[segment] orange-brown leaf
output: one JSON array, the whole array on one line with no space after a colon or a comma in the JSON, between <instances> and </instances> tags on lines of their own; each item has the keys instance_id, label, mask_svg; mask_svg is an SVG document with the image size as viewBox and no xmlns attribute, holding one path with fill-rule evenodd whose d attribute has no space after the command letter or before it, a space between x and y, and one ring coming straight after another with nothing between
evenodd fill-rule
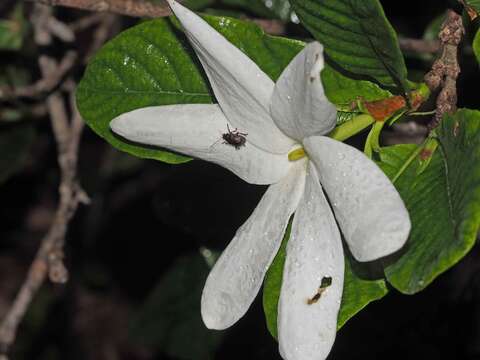
<instances>
[{"instance_id":1,"label":"orange-brown leaf","mask_svg":"<svg viewBox=\"0 0 480 360\"><path fill-rule=\"evenodd\" d=\"M406 106L406 102L404 98L400 95L380 100L368 102L367 101L363 104L367 110L370 115L377 121L384 121L394 114L396 112Z\"/></svg>"}]
</instances>

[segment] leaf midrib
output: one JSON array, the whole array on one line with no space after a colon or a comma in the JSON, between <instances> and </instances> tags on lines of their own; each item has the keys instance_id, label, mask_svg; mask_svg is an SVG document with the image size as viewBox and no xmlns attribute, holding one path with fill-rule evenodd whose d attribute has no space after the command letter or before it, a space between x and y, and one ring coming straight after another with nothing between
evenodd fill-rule
<instances>
[{"instance_id":1,"label":"leaf midrib","mask_svg":"<svg viewBox=\"0 0 480 360\"><path fill-rule=\"evenodd\" d=\"M195 96L211 98L211 95L207 93L200 93L184 92L186 91L180 92L160 90L151 91L133 90L129 89L128 91L114 91L88 87L88 92L98 92L104 94L132 94L130 93L137 94L145 94L156 95L161 94L176 95Z\"/></svg>"},{"instance_id":2,"label":"leaf midrib","mask_svg":"<svg viewBox=\"0 0 480 360\"><path fill-rule=\"evenodd\" d=\"M445 172L445 177L446 191L449 208L450 218L452 223L454 236L457 225L456 217L454 216L453 205L452 201L451 188L449 176L449 166L448 162L447 155L444 149L444 144L439 140L441 155L442 160L444 164Z\"/></svg>"}]
</instances>

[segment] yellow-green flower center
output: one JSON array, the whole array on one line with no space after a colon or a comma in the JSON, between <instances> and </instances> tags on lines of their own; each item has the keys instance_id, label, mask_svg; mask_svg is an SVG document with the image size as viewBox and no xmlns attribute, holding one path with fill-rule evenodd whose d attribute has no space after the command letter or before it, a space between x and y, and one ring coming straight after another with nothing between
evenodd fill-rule
<instances>
[{"instance_id":1,"label":"yellow-green flower center","mask_svg":"<svg viewBox=\"0 0 480 360\"><path fill-rule=\"evenodd\" d=\"M301 147L291 151L288 155L289 162L290 161L296 161L303 158L307 156L307 155L303 147Z\"/></svg>"}]
</instances>

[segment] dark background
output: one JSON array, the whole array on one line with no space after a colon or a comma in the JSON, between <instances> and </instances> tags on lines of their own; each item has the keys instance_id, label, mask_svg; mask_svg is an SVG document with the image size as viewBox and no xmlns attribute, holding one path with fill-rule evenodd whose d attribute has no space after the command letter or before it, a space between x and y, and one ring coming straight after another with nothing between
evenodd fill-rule
<instances>
[{"instance_id":1,"label":"dark background","mask_svg":"<svg viewBox=\"0 0 480 360\"><path fill-rule=\"evenodd\" d=\"M208 269L199 249L221 252L255 207L265 188L246 184L227 171L214 165L200 161L174 166L152 161L144 161L119 153L86 128L80 150L80 175L82 183L93 203L79 210L71 224L67 239L66 251L70 280L66 286L45 285L34 301L21 327L13 353L12 359L88 359L195 359L280 359L275 341L266 330L260 295L244 318L231 328L220 333L204 330L199 317L199 298ZM429 288L414 296L404 296L393 290L382 300L371 304L350 321L339 332L329 359L480 359L480 250L476 247L458 265L441 276ZM35 119L36 137L28 152L27 160L21 170L0 187L0 314L4 314L23 279L40 241L50 224L57 202L58 171L55 145L47 119ZM455 2L432 0L416 1L383 1L384 10L397 31L403 36L421 38L427 24ZM477 91L478 69L470 50L467 37L462 59L462 72L459 82L459 105L478 108ZM1 67L13 61L35 64L35 54L0 53ZM408 57L409 68L423 73L428 70L429 63ZM87 13L68 9L58 9L57 17L68 20ZM135 20L120 19L120 28L133 25ZM292 34L303 34L295 26ZM77 80L84 69L78 69Z\"/></svg>"}]
</instances>

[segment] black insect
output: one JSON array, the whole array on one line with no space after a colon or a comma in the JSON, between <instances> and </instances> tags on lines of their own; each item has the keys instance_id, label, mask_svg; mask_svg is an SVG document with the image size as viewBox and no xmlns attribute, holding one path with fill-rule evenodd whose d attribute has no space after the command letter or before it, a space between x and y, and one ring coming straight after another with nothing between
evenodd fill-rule
<instances>
[{"instance_id":1,"label":"black insect","mask_svg":"<svg viewBox=\"0 0 480 360\"><path fill-rule=\"evenodd\" d=\"M318 301L323 293L332 283L332 278L328 276L326 276L322 278L320 286L318 289L316 294L311 298L307 299L307 304L310 305L314 304L314 303L318 302Z\"/></svg>"},{"instance_id":2,"label":"black insect","mask_svg":"<svg viewBox=\"0 0 480 360\"><path fill-rule=\"evenodd\" d=\"M239 132L238 129L230 130L229 126L227 123L227 128L228 132L221 135L224 141L223 144L228 144L235 147L236 151L240 149L240 147L245 146L246 142L246 136L249 134Z\"/></svg>"}]
</instances>

